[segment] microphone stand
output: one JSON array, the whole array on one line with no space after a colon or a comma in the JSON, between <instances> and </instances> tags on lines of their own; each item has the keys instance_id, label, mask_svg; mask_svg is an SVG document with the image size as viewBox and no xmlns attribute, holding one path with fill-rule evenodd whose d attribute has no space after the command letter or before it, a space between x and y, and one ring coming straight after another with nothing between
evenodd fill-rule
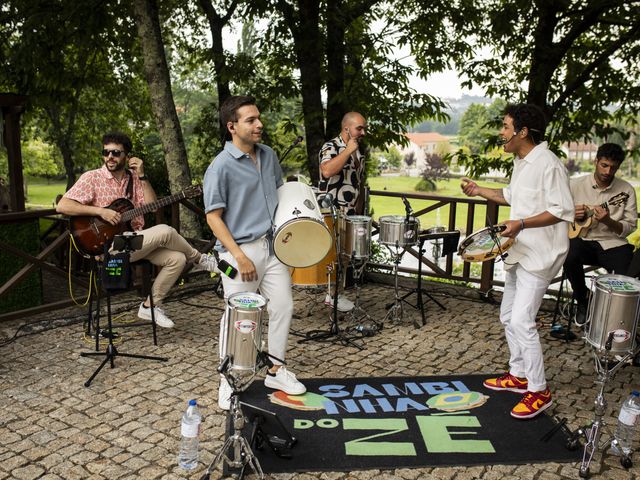
<instances>
[{"instance_id":1,"label":"microphone stand","mask_svg":"<svg viewBox=\"0 0 640 480\"><path fill-rule=\"evenodd\" d=\"M297 146L302 140L301 136L300 138L299 136L288 148L285 152L280 158L278 163L282 163L283 161L293 148Z\"/></svg>"},{"instance_id":2,"label":"microphone stand","mask_svg":"<svg viewBox=\"0 0 640 480\"><path fill-rule=\"evenodd\" d=\"M335 206L332 201L331 207L331 214L334 220L333 225L336 253L336 277L334 285L331 323L328 331L322 330L313 330L306 333L305 337L297 342L302 343L313 340L321 342L326 341L335 341L345 346L352 346L361 350L365 348L354 340L356 337L348 335L344 332L340 330L338 322L338 297L339 285L341 280L342 266L340 250L340 237L338 225L338 215Z\"/></svg>"}]
</instances>

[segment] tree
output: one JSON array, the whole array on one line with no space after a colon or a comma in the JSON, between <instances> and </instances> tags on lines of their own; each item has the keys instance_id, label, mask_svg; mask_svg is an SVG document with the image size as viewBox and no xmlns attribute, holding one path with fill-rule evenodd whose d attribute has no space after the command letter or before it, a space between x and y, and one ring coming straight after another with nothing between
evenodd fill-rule
<instances>
[{"instance_id":1,"label":"tree","mask_svg":"<svg viewBox=\"0 0 640 480\"><path fill-rule=\"evenodd\" d=\"M575 141L596 136L606 138L616 129L612 124L616 119L630 115L636 116L640 108L640 86L637 81L640 69L637 59L640 48L640 2L621 0L568 0L564 1L534 0L530 8L521 8L521 3L514 0L487 0L477 3L465 2L452 9L440 2L434 2L429 16L418 11L411 13L416 7L416 2L406 2L409 24L406 35L422 68L431 69L442 66L443 62L456 67L466 76L465 86L482 85L489 96L536 104L541 107L551 121L547 134L555 149L565 141ZM452 55L434 58L428 54L446 46ZM431 22L434 10L443 16L440 22Z\"/></svg>"},{"instance_id":2,"label":"tree","mask_svg":"<svg viewBox=\"0 0 640 480\"><path fill-rule=\"evenodd\" d=\"M171 189L174 193L185 189L191 185L191 175L187 158L186 149L172 94L169 70L165 55L160 26L159 14L155 0L133 0L133 13L136 24L144 58L144 72L149 88L151 99L151 105L162 142ZM181 205L181 229L186 236L195 237L201 236L201 231L194 213Z\"/></svg>"},{"instance_id":3,"label":"tree","mask_svg":"<svg viewBox=\"0 0 640 480\"><path fill-rule=\"evenodd\" d=\"M127 54L133 41L128 26L113 15L95 15L98 8L108 12L119 11L116 0L77 2L70 0L36 0L30 1L8 0L0 11L0 34L5 40L0 46L0 59L4 65L0 72L0 89L18 92L29 96L29 102L23 122L36 126L32 129L23 129L26 134L30 132L46 141L57 146L62 156L69 188L74 182L78 165L95 165L100 135L115 125L136 126L148 119L144 108L146 97L135 77L135 57Z\"/></svg>"}]
</instances>

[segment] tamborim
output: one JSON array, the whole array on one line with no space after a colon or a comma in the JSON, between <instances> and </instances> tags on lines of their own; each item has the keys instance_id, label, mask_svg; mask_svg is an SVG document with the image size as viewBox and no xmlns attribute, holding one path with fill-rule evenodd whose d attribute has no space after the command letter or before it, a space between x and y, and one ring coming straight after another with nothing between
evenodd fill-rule
<instances>
[{"instance_id":1,"label":"tamborim","mask_svg":"<svg viewBox=\"0 0 640 480\"><path fill-rule=\"evenodd\" d=\"M504 224L495 226L487 227L475 232L463 240L459 248L458 253L466 262L482 262L493 259L508 250L514 244L514 239L507 237L502 237L498 234L507 228Z\"/></svg>"}]
</instances>

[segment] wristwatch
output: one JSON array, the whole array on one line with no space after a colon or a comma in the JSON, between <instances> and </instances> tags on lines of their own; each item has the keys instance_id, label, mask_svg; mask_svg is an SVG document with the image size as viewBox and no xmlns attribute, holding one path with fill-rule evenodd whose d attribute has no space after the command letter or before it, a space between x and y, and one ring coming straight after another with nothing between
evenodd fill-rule
<instances>
[{"instance_id":1,"label":"wristwatch","mask_svg":"<svg viewBox=\"0 0 640 480\"><path fill-rule=\"evenodd\" d=\"M139 176L138 179L142 181L143 181L147 180L147 176L145 175L141 176Z\"/></svg>"}]
</instances>

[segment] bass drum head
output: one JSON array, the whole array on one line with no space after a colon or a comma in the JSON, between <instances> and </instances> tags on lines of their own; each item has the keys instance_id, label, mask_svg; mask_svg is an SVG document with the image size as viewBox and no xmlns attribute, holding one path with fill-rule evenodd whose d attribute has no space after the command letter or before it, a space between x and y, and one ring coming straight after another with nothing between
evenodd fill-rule
<instances>
[{"instance_id":1,"label":"bass drum head","mask_svg":"<svg viewBox=\"0 0 640 480\"><path fill-rule=\"evenodd\" d=\"M264 307L266 304L265 298L258 294L253 292L238 292L240 293L235 293L229 296L227 300L227 304L232 308L237 309L256 309Z\"/></svg>"},{"instance_id":2,"label":"bass drum head","mask_svg":"<svg viewBox=\"0 0 640 480\"><path fill-rule=\"evenodd\" d=\"M274 252L278 259L284 264L290 267L297 268L305 268L316 264L322 260L330 250L332 243L332 237L324 223L311 218L304 218L291 220L279 228L274 238Z\"/></svg>"}]
</instances>

